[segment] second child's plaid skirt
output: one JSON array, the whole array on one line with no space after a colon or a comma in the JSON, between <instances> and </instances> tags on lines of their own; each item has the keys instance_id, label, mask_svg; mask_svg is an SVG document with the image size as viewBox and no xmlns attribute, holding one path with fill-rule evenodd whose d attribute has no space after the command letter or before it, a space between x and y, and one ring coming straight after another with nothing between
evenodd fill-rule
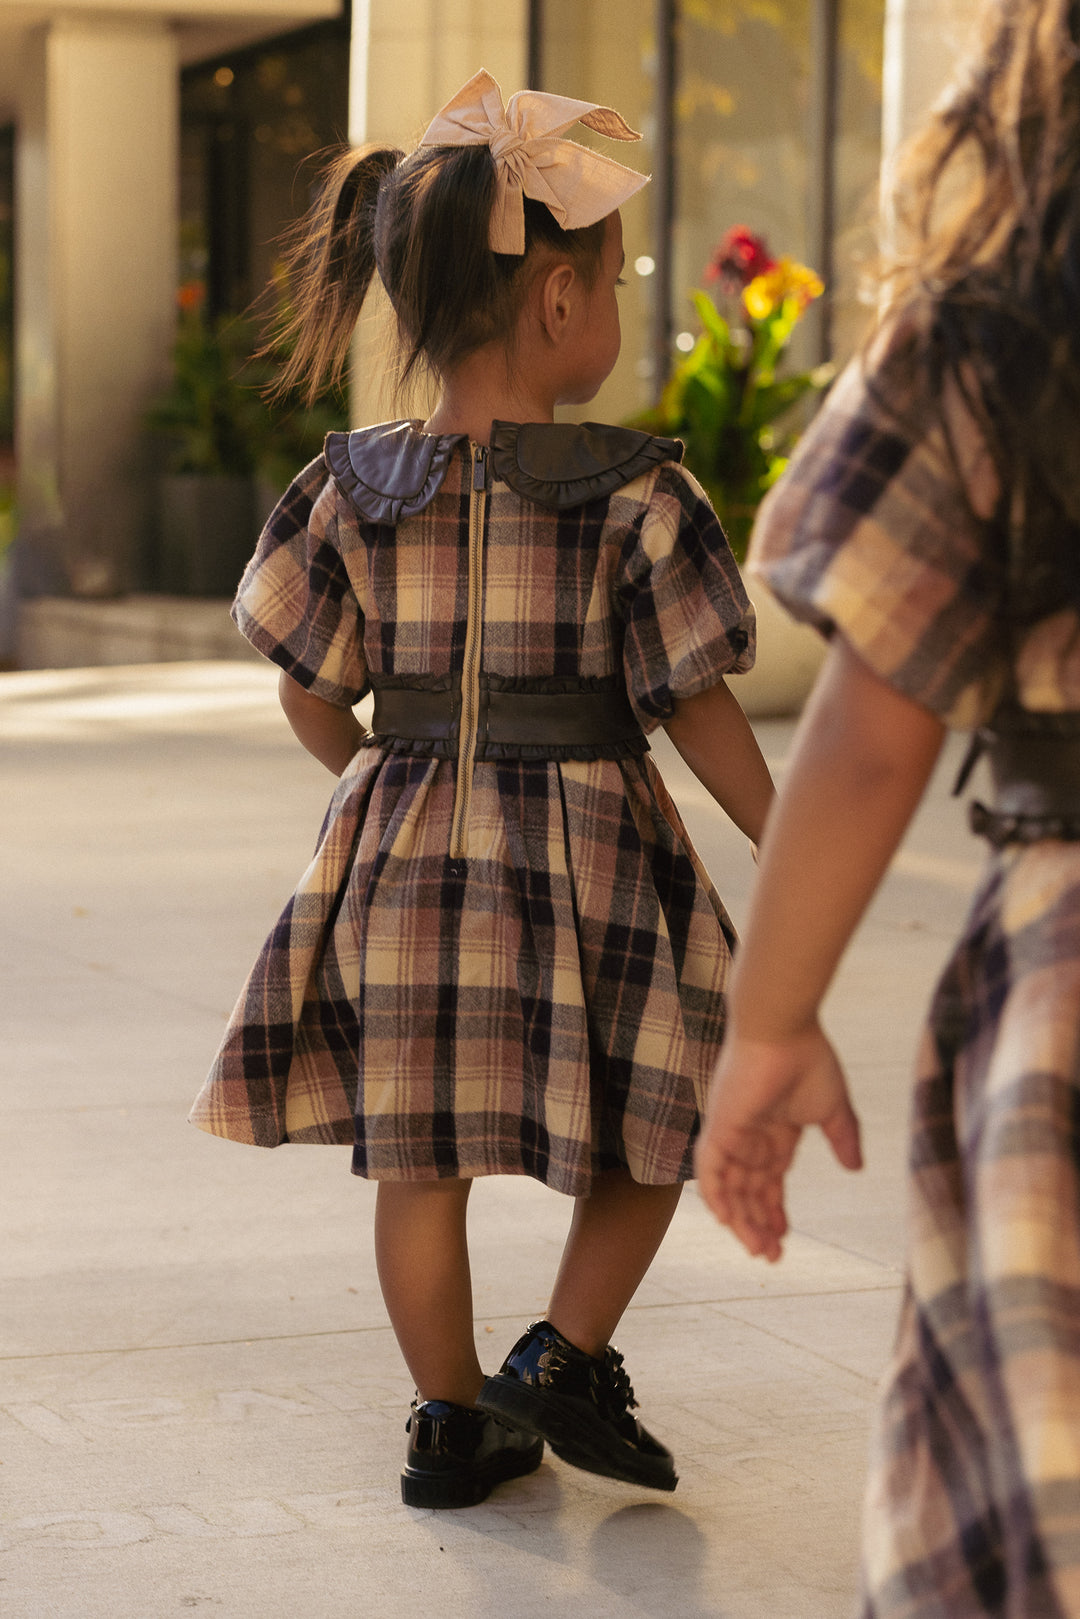
<instances>
[{"instance_id":1,"label":"second child's plaid skirt","mask_svg":"<svg viewBox=\"0 0 1080 1619\"><path fill-rule=\"evenodd\" d=\"M864 1537L865 1619L1078 1619L1080 1610L1080 844L1045 842L996 857L934 1000L921 1054L911 1139L910 1269L896 1352L882 1399L872 1454Z\"/></svg>"},{"instance_id":2,"label":"second child's plaid skirt","mask_svg":"<svg viewBox=\"0 0 1080 1619\"><path fill-rule=\"evenodd\" d=\"M456 762L365 747L358 753L337 788L316 855L254 967L191 1119L204 1130L249 1143L354 1142L354 1171L373 1179L406 1180L523 1172L569 1194L587 1193L594 1174L624 1166L643 1184L671 1184L692 1175L692 1146L723 1030L723 994L735 932L650 758L478 761L469 818L470 858L456 863L447 856Z\"/></svg>"}]
</instances>

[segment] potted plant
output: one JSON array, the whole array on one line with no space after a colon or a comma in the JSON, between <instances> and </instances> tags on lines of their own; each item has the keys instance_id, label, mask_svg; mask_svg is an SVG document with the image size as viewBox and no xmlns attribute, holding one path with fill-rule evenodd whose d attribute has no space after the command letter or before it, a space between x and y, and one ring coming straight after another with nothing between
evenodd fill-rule
<instances>
[{"instance_id":1,"label":"potted plant","mask_svg":"<svg viewBox=\"0 0 1080 1619\"><path fill-rule=\"evenodd\" d=\"M782 375L780 367L794 328L809 305L825 289L815 272L789 258L773 259L763 238L738 225L725 234L706 271L706 279L716 282L721 304L702 289L690 294L703 330L690 351L676 362L657 405L633 418L631 425L685 442L685 465L703 485L721 520L736 557L742 561L758 504L783 470L796 435L793 427L780 422L807 393L823 388L833 373L829 365Z\"/></svg>"},{"instance_id":2,"label":"potted plant","mask_svg":"<svg viewBox=\"0 0 1080 1619\"><path fill-rule=\"evenodd\" d=\"M157 586L168 594L231 597L254 543L253 475L264 407L256 392L239 378L254 349L255 335L249 323L235 318L210 322L203 317L201 284L189 283L181 288L179 321L172 353L172 383L147 412L147 423L160 445Z\"/></svg>"},{"instance_id":3,"label":"potted plant","mask_svg":"<svg viewBox=\"0 0 1080 1619\"><path fill-rule=\"evenodd\" d=\"M15 636L15 604L14 585L11 575L12 549L17 529L17 516L14 477L8 476L2 460L0 460L0 671L12 668Z\"/></svg>"},{"instance_id":4,"label":"potted plant","mask_svg":"<svg viewBox=\"0 0 1080 1619\"><path fill-rule=\"evenodd\" d=\"M685 442L685 464L704 487L720 518L737 559L743 562L757 508L786 465L799 428L793 410L800 400L826 386L834 372L830 364L784 374L782 364L793 330L811 302L825 290L815 272L789 258L773 259L763 238L738 225L722 239L705 274L716 286L717 298L700 289L690 294L703 331L676 364L656 406L634 418L631 425ZM824 644L814 631L791 620L765 590L755 591L758 657L753 669L738 679L738 700L752 717L784 715L798 711L822 662Z\"/></svg>"},{"instance_id":5,"label":"potted plant","mask_svg":"<svg viewBox=\"0 0 1080 1619\"><path fill-rule=\"evenodd\" d=\"M262 305L271 309L265 324L267 335L245 373L245 379L260 392L263 401L272 395L273 403L264 404L257 439L254 445L256 515L261 525L298 471L321 451L327 433L348 427L348 404L344 390L332 386L323 389L309 405L297 390L281 395L274 386L295 344L293 311L287 269L280 261L274 268Z\"/></svg>"},{"instance_id":6,"label":"potted plant","mask_svg":"<svg viewBox=\"0 0 1080 1619\"><path fill-rule=\"evenodd\" d=\"M291 395L270 406L264 398L289 352L280 334L262 340L259 320L234 317L209 321L203 314L204 284L195 279L181 286L171 385L147 412L147 423L160 445L157 586L168 594L232 596L268 512L301 466L319 452L327 432L347 425L346 401L340 392L326 392L310 407ZM269 324L276 335L288 326L288 291L283 271L276 269L269 292L275 307Z\"/></svg>"}]
</instances>

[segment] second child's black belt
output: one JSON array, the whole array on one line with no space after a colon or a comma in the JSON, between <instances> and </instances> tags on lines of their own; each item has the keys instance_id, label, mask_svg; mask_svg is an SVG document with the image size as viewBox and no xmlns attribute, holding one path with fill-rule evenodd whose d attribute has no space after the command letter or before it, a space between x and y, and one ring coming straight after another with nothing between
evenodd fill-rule
<instances>
[{"instance_id":1,"label":"second child's black belt","mask_svg":"<svg viewBox=\"0 0 1080 1619\"><path fill-rule=\"evenodd\" d=\"M580 752L589 757L619 757L644 753L648 745L624 690L588 689L555 690L493 687L481 680L476 718L477 758L514 756L571 757ZM460 690L456 681L451 688L440 690L396 685L392 687L375 685L372 730L376 739L421 744L421 751L453 754L459 739L462 709Z\"/></svg>"},{"instance_id":2,"label":"second child's black belt","mask_svg":"<svg viewBox=\"0 0 1080 1619\"><path fill-rule=\"evenodd\" d=\"M1080 841L1080 712L1037 714L1010 707L979 733L979 744L987 756L994 785L993 806L972 803L970 817L972 829L999 848L1011 843L1031 843L1045 839Z\"/></svg>"}]
</instances>

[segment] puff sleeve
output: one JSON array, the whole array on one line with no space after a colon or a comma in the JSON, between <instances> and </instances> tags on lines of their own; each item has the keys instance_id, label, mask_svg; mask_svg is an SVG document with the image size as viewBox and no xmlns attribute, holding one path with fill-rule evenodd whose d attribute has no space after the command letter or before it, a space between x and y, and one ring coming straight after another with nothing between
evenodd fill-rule
<instances>
[{"instance_id":1,"label":"puff sleeve","mask_svg":"<svg viewBox=\"0 0 1080 1619\"><path fill-rule=\"evenodd\" d=\"M311 693L336 707L352 707L365 693L369 684L363 649L363 615L344 560L339 530L342 523L357 521L334 482L321 455L298 475L271 515L241 581L232 610L233 620L250 643Z\"/></svg>"},{"instance_id":2,"label":"puff sleeve","mask_svg":"<svg viewBox=\"0 0 1080 1619\"><path fill-rule=\"evenodd\" d=\"M716 684L726 674L744 672L753 666L755 651L755 617L728 542L703 490L683 467L669 461L651 475L652 489L624 543L617 592L625 626L623 658L628 696L646 733L672 717L676 698L687 698Z\"/></svg>"},{"instance_id":3,"label":"puff sleeve","mask_svg":"<svg viewBox=\"0 0 1080 1619\"><path fill-rule=\"evenodd\" d=\"M802 439L787 470L761 506L750 549L749 572L763 579L791 614L829 634L837 631L880 678L957 729L979 724L994 710L1008 674L1007 639L1000 633L1005 584L1002 568L988 553L984 527L964 490L988 463L984 444L974 439L971 418L955 421L951 446L941 424L928 409L924 433L903 426L917 415L909 400L895 414L881 405L859 362L851 363Z\"/></svg>"}]
</instances>

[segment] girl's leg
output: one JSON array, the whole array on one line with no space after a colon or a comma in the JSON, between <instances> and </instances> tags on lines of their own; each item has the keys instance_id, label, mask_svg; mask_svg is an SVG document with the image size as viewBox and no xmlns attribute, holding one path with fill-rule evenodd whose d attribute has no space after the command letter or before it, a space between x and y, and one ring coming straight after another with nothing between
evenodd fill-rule
<instances>
[{"instance_id":1,"label":"girl's leg","mask_svg":"<svg viewBox=\"0 0 1080 1619\"><path fill-rule=\"evenodd\" d=\"M376 1260L382 1294L395 1334L421 1400L439 1400L472 1407L483 1381L474 1341L471 1278L466 1236L466 1208L472 1181L466 1179L411 1183L379 1182L375 1221Z\"/></svg>"},{"instance_id":2,"label":"girl's leg","mask_svg":"<svg viewBox=\"0 0 1080 1619\"><path fill-rule=\"evenodd\" d=\"M620 1355L609 1348L611 1336L659 1247L679 1200L681 1186L642 1186L623 1171L596 1178L589 1196L578 1198L545 1322L535 1322L512 1349L499 1373L486 1381L480 1396L481 1408L520 1430L543 1438L562 1460L593 1473L668 1492L678 1482L671 1454L630 1412L637 1403Z\"/></svg>"},{"instance_id":3,"label":"girl's leg","mask_svg":"<svg viewBox=\"0 0 1080 1619\"><path fill-rule=\"evenodd\" d=\"M627 1171L615 1171L596 1178L589 1196L578 1198L549 1307L547 1320L572 1344L593 1356L601 1356L657 1251L674 1214L682 1189L681 1185L647 1186L634 1181Z\"/></svg>"}]
</instances>

